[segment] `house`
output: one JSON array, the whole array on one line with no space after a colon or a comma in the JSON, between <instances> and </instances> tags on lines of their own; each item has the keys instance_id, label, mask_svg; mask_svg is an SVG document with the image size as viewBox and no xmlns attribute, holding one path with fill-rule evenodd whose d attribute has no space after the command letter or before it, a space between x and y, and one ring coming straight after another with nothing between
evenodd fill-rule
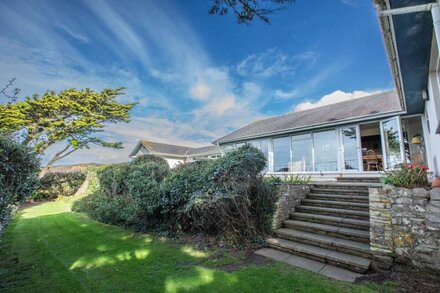
<instances>
[{"instance_id":1,"label":"house","mask_svg":"<svg viewBox=\"0 0 440 293\"><path fill-rule=\"evenodd\" d=\"M164 158L168 163L171 168L177 166L178 164L188 162L200 160L205 160L218 158L221 154L221 149L217 146L213 145L196 148L184 146L161 143L144 140L140 140L132 151L129 156L133 158L138 156L150 154L159 156Z\"/></svg>"},{"instance_id":2,"label":"house","mask_svg":"<svg viewBox=\"0 0 440 293\"><path fill-rule=\"evenodd\" d=\"M249 143L259 148L266 154L268 159L267 174L271 175L288 174L309 174L315 179L331 180L337 177L347 176L352 177L363 176L378 177L381 171L394 168L405 162L427 163L428 150L425 145L425 139L426 125L420 113L413 113L409 115L405 110L405 102L396 91L388 91L356 99L257 121L235 131L213 142L227 150L245 143Z\"/></svg>"},{"instance_id":3,"label":"house","mask_svg":"<svg viewBox=\"0 0 440 293\"><path fill-rule=\"evenodd\" d=\"M433 171L435 176L440 176L440 63L439 59L440 37L440 8L437 1L431 0L374 0L378 12L379 20L393 76L396 89L405 106L406 115L415 117L420 116L425 127L424 137L429 168Z\"/></svg>"},{"instance_id":4,"label":"house","mask_svg":"<svg viewBox=\"0 0 440 293\"><path fill-rule=\"evenodd\" d=\"M379 175L382 170L394 169L404 162L428 165L434 176L440 176L440 8L438 0L374 0L396 90L336 104L258 121L242 128L215 141L226 149L248 142L257 146L267 154L269 162L268 168L269 174L310 174L317 178L325 177L336 182L314 182L305 190L301 187L287 186L282 189L272 238L267 239L268 248L261 249L255 253L279 260L283 260L330 277L351 281L372 268L389 269L396 261L408 263L427 270L440 270L440 234L431 232L440 230L439 206L440 202L440 188L429 190L422 188L406 189L378 184L377 178L367 178L373 174Z\"/></svg>"}]
</instances>

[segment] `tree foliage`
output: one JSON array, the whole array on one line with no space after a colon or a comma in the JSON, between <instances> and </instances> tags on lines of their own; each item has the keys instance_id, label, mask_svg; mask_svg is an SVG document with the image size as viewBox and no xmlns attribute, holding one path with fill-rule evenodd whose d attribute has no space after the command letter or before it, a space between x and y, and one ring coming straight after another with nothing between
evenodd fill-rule
<instances>
[{"instance_id":1,"label":"tree foliage","mask_svg":"<svg viewBox=\"0 0 440 293\"><path fill-rule=\"evenodd\" d=\"M66 146L49 161L48 166L80 149L87 148L92 144L112 148L122 148L121 142L108 142L96 136L108 123L129 122L129 112L135 105L131 103L125 104L117 101L117 97L123 94L123 88L116 89L105 89L100 92L95 92L89 89L80 90L68 89L60 92L48 91L42 96L36 95L14 103L0 104L0 132L16 137L25 145L33 148L36 153L41 154L56 142L66 141Z\"/></svg>"},{"instance_id":2,"label":"tree foliage","mask_svg":"<svg viewBox=\"0 0 440 293\"><path fill-rule=\"evenodd\" d=\"M209 14L226 15L231 9L239 23L248 23L252 22L255 17L261 20L266 23L270 23L269 15L275 12L285 8L290 4L296 1L294 0L211 0L212 4L209 10Z\"/></svg>"},{"instance_id":3,"label":"tree foliage","mask_svg":"<svg viewBox=\"0 0 440 293\"><path fill-rule=\"evenodd\" d=\"M18 204L33 193L38 183L37 174L39 167L39 162L33 152L25 146L18 144L10 139L1 135L0 136L0 232L7 222L9 221L11 212L14 206Z\"/></svg>"}]
</instances>

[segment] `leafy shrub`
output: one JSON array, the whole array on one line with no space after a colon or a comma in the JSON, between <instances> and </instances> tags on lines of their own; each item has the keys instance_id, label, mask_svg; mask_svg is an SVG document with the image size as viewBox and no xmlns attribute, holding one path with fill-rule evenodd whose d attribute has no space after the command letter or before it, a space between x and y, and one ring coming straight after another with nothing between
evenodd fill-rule
<instances>
[{"instance_id":1,"label":"leafy shrub","mask_svg":"<svg viewBox=\"0 0 440 293\"><path fill-rule=\"evenodd\" d=\"M36 200L48 199L47 200L55 199L60 196L66 197L73 196L80 187L86 178L86 172L49 172L44 175L41 179L37 190L34 194L32 199Z\"/></svg>"},{"instance_id":2,"label":"leafy shrub","mask_svg":"<svg viewBox=\"0 0 440 293\"><path fill-rule=\"evenodd\" d=\"M164 224L172 230L181 229L185 231L191 230L190 220L184 212L183 210L193 193L204 188L205 184L207 184L207 179L214 163L214 161L205 160L181 164L172 170L167 178L163 181L162 188L163 194L161 204L161 211L163 215Z\"/></svg>"},{"instance_id":3,"label":"leafy shrub","mask_svg":"<svg viewBox=\"0 0 440 293\"><path fill-rule=\"evenodd\" d=\"M248 145L246 145L227 153L224 157L214 161L202 175L204 184L192 193L191 197L183 209L184 214L191 220L191 230L196 231L201 231L205 233L220 236L230 243L237 244L244 244L270 232L270 222L275 209L275 204L277 197L275 190L272 186L264 182L261 173L266 164L266 159L263 153Z\"/></svg>"},{"instance_id":4,"label":"leafy shrub","mask_svg":"<svg viewBox=\"0 0 440 293\"><path fill-rule=\"evenodd\" d=\"M414 164L408 165L410 164L403 164L401 168L397 170L386 172L386 176L383 179L383 183L393 185L397 187L413 188L420 187L428 187L427 173L428 175L428 169L426 166Z\"/></svg>"},{"instance_id":5,"label":"leafy shrub","mask_svg":"<svg viewBox=\"0 0 440 293\"><path fill-rule=\"evenodd\" d=\"M38 179L37 175L39 170L39 162L35 154L26 147L16 143L6 137L0 135L0 233L10 220L11 212L14 208L17 205L33 193L37 185Z\"/></svg>"},{"instance_id":6,"label":"leafy shrub","mask_svg":"<svg viewBox=\"0 0 440 293\"><path fill-rule=\"evenodd\" d=\"M73 210L87 213L92 218L102 222L130 227L140 231L146 231L160 224L160 212L158 208L161 198L161 183L170 171L167 163L163 158L147 155L136 159L127 164L121 164L102 167L97 170L97 175L99 183L99 188L92 194L74 203Z\"/></svg>"},{"instance_id":7,"label":"leafy shrub","mask_svg":"<svg viewBox=\"0 0 440 293\"><path fill-rule=\"evenodd\" d=\"M103 222L131 227L139 231L156 230L171 232L178 230L189 232L200 232L218 236L232 244L245 244L269 233L277 197L275 189L268 183L264 182L261 173L266 164L266 158L258 149L245 145L214 161L202 161L183 164L170 171L165 160L156 157L148 156L133 160L130 164L124 164L103 168L96 174L100 182L98 191L74 204L74 210L85 212L95 219Z\"/></svg>"}]
</instances>

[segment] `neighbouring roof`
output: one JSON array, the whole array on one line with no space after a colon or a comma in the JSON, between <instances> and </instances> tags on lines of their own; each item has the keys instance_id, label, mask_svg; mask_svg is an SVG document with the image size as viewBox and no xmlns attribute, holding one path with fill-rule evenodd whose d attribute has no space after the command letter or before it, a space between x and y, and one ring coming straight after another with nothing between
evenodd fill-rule
<instances>
[{"instance_id":1,"label":"neighbouring roof","mask_svg":"<svg viewBox=\"0 0 440 293\"><path fill-rule=\"evenodd\" d=\"M429 64L433 34L433 22L430 10L421 12L404 14L384 17L379 16L379 21L385 43L390 64L397 90L406 104L406 110L408 114L422 113L424 110L424 101L422 97L422 91L426 89L428 85L428 80ZM383 10L407 7L422 4L432 3L436 0L374 0L379 13Z\"/></svg>"},{"instance_id":2,"label":"neighbouring roof","mask_svg":"<svg viewBox=\"0 0 440 293\"><path fill-rule=\"evenodd\" d=\"M147 149L153 154L169 155L172 156L183 157L199 155L203 155L218 154L222 152L219 147L214 145L201 147L197 148L185 146L169 144L155 142L144 140L140 140L136 146L131 153L130 156L134 156L139 150L142 145Z\"/></svg>"},{"instance_id":3,"label":"neighbouring roof","mask_svg":"<svg viewBox=\"0 0 440 293\"><path fill-rule=\"evenodd\" d=\"M215 141L214 143L224 143L265 136L308 128L321 125L326 126L341 122L353 120L362 118L378 116L388 113L397 113L402 111L398 95L395 91L388 91L360 98L302 111L290 113L285 115L265 119L254 122L227 135Z\"/></svg>"}]
</instances>

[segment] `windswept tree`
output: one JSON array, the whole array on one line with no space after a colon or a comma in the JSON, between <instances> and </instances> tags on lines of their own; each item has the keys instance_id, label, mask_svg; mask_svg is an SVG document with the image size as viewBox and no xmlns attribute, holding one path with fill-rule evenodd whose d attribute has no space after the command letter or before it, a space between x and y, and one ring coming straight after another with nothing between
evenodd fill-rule
<instances>
[{"instance_id":1,"label":"windswept tree","mask_svg":"<svg viewBox=\"0 0 440 293\"><path fill-rule=\"evenodd\" d=\"M89 89L80 90L68 89L60 92L48 91L42 96L36 95L26 98L22 101L0 104L0 132L14 138L23 144L32 148L38 154L42 154L51 146L59 142L65 142L65 146L52 157L39 176L41 176L57 161L62 159L80 149L88 149L92 145L118 149L123 147L121 142L111 142L104 140L97 135L106 126L111 123L129 122L129 113L135 104L118 102L117 97L123 94L123 88L105 89L100 92L96 92Z\"/></svg>"},{"instance_id":2,"label":"windswept tree","mask_svg":"<svg viewBox=\"0 0 440 293\"><path fill-rule=\"evenodd\" d=\"M211 5L209 9L209 13L215 15L226 15L229 11L233 12L239 24L240 23L250 23L256 18L266 23L270 24L269 15L277 11L284 9L291 4L295 2L295 0L211 0Z\"/></svg>"}]
</instances>

